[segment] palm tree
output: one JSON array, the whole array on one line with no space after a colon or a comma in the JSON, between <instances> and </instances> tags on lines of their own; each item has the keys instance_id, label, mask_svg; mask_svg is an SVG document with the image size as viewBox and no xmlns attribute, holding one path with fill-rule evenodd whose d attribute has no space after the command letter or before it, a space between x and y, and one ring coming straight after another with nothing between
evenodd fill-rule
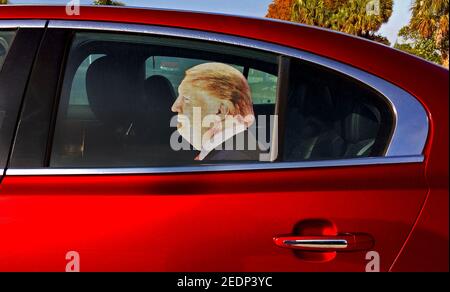
<instances>
[{"instance_id":1,"label":"palm tree","mask_svg":"<svg viewBox=\"0 0 450 292\"><path fill-rule=\"evenodd\" d=\"M412 30L418 32L420 36L424 39L432 38L434 41L442 56L443 64L448 67L449 59L449 0L422 0L418 1L416 0L411 8L412 12L412 17L408 26Z\"/></svg>"},{"instance_id":2,"label":"palm tree","mask_svg":"<svg viewBox=\"0 0 450 292\"><path fill-rule=\"evenodd\" d=\"M349 1L339 9L339 12L331 17L333 18L336 27L333 28L343 32L364 37L366 38L373 39L377 38L375 33L383 23L387 22L392 14L393 0L388 0L380 1L380 14L370 13L367 10L368 0L358 0L356 1Z\"/></svg>"},{"instance_id":3,"label":"palm tree","mask_svg":"<svg viewBox=\"0 0 450 292\"><path fill-rule=\"evenodd\" d=\"M125 4L121 2L112 0L96 0L92 3L95 5L104 5L121 6L125 6Z\"/></svg>"},{"instance_id":4,"label":"palm tree","mask_svg":"<svg viewBox=\"0 0 450 292\"><path fill-rule=\"evenodd\" d=\"M328 28L355 35L388 44L388 40L375 34L382 24L388 21L392 13L393 0L380 0L380 7L379 14L369 13L366 9L372 0L291 0L291 16L289 20L296 22ZM276 11L275 6L281 2L281 0L274 0L269 9L268 17L272 17L271 10ZM284 1L283 11L285 11L286 1ZM286 20L289 17L284 16Z\"/></svg>"},{"instance_id":5,"label":"palm tree","mask_svg":"<svg viewBox=\"0 0 450 292\"><path fill-rule=\"evenodd\" d=\"M292 8L294 0L275 0L268 6L268 11L266 15L267 18L271 18L290 21L291 19L292 12Z\"/></svg>"},{"instance_id":6,"label":"palm tree","mask_svg":"<svg viewBox=\"0 0 450 292\"><path fill-rule=\"evenodd\" d=\"M325 10L325 2L322 0L298 0L293 3L291 20L296 22L323 27L330 27L330 16L331 18L330 10Z\"/></svg>"}]
</instances>

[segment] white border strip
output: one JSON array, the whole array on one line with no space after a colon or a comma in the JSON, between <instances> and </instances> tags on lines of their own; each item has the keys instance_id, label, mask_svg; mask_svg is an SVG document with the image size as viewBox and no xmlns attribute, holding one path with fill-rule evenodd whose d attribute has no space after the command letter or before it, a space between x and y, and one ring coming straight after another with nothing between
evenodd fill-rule
<instances>
[{"instance_id":1,"label":"white border strip","mask_svg":"<svg viewBox=\"0 0 450 292\"><path fill-rule=\"evenodd\" d=\"M46 22L48 21L44 20L0 20L0 28L45 28Z\"/></svg>"}]
</instances>

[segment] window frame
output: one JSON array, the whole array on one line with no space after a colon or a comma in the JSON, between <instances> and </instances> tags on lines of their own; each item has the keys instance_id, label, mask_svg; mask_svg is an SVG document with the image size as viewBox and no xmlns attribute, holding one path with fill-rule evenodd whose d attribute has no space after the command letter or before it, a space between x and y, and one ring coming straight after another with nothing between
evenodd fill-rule
<instances>
[{"instance_id":1,"label":"window frame","mask_svg":"<svg viewBox=\"0 0 450 292\"><path fill-rule=\"evenodd\" d=\"M66 175L99 174L140 174L197 172L278 169L329 167L405 163L420 163L424 161L423 151L425 146L429 130L429 123L427 113L419 101L406 91L387 81L359 69L343 63L297 49L257 40L223 34L178 28L136 24L123 24L110 22L50 20L48 27L53 30L86 31L96 32L127 33L176 37L234 45L238 47L252 48L277 54L288 60L292 58L320 66L352 79L370 88L381 96L391 108L393 115L393 130L384 156L376 157L343 159L316 161L256 163L232 163L224 165L208 165L161 167L122 167L100 168L50 168L43 164L34 168L14 166L6 172L12 175ZM286 90L282 90L282 83L288 76L278 76L276 114L282 114L284 109L283 102L286 97ZM282 129L274 132L282 142L283 125L281 121L278 125ZM59 100L59 95L53 97ZM277 157L281 157L280 152ZM64 69L63 65L60 69ZM57 110L57 106L53 111Z\"/></svg>"},{"instance_id":2,"label":"window frame","mask_svg":"<svg viewBox=\"0 0 450 292\"><path fill-rule=\"evenodd\" d=\"M20 21L14 20L0 20L0 30L13 30L15 33L9 49L7 53L2 67L0 70L0 88L6 88L9 90L0 90L0 99L4 100L8 100L6 110L8 113L5 118L6 129L0 131L0 179L3 175L10 161L10 156L13 143L18 125L19 117L29 77L38 49L45 26L46 22L42 20L24 20Z\"/></svg>"}]
</instances>

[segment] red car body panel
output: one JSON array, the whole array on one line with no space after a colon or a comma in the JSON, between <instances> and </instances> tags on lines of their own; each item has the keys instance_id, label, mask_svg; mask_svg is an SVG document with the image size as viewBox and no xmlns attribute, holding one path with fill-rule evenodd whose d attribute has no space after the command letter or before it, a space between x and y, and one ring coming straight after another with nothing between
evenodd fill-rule
<instances>
[{"instance_id":1,"label":"red car body panel","mask_svg":"<svg viewBox=\"0 0 450 292\"><path fill-rule=\"evenodd\" d=\"M448 70L382 45L326 30L281 22L230 16L173 11L98 7L82 7L80 15L67 16L64 7L8 6L0 8L0 19L58 19L104 21L168 26L216 32L270 42L311 52L358 68L380 77L408 91L422 103L429 116L429 137L424 151L425 163L329 168L189 174L19 177L5 176L0 185L0 270L65 270L65 252L76 249L81 255L81 270L91 270L248 271L365 271L365 252L340 253L333 260L321 263L306 261L291 251L274 246L272 237L282 234L291 234L299 221L307 219L329 220L341 232L367 232L376 239L374 249L381 255L381 270L448 270L448 153L449 75ZM436 241L430 246L430 238Z\"/></svg>"},{"instance_id":2,"label":"red car body panel","mask_svg":"<svg viewBox=\"0 0 450 292\"><path fill-rule=\"evenodd\" d=\"M448 208L449 204L449 198L448 189L441 189L443 190L432 191L429 195L426 203L420 215L412 233L391 269L393 271L448 271L449 268L447 259L449 258L448 240L449 218Z\"/></svg>"},{"instance_id":3,"label":"red car body panel","mask_svg":"<svg viewBox=\"0 0 450 292\"><path fill-rule=\"evenodd\" d=\"M2 242L0 269L60 270L65 267L64 255L69 249L78 251L82 259L82 270L110 270L241 271L337 271L342 270L365 271L365 252L338 254L335 260L320 264L304 261L293 254L291 250L276 247L271 239L278 234L291 234L296 224L303 219L323 219L331 221L340 233L367 232L376 239L375 250L380 253L382 270L388 270L407 236L425 198L427 188L423 176L423 168L419 165L393 166L342 169L246 172L239 173L168 175L65 177L5 177L1 185L2 199L0 206L2 237L10 239ZM385 172L393 173L386 181ZM324 183L324 177L335 178Z\"/></svg>"}]
</instances>

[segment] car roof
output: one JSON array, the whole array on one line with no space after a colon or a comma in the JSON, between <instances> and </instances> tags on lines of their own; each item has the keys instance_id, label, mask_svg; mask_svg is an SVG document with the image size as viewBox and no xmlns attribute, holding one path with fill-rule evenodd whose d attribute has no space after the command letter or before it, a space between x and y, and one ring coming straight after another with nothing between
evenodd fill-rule
<instances>
[{"instance_id":1,"label":"car roof","mask_svg":"<svg viewBox=\"0 0 450 292\"><path fill-rule=\"evenodd\" d=\"M0 19L31 19L115 22L173 27L213 32L237 36L264 41L306 51L344 63L348 64L387 80L405 89L414 88L416 81L411 80L410 76L412 71L421 72L426 76L432 75L436 78L448 78L448 71L442 67L434 65L422 59L410 55L381 44L350 35L312 26L262 18L228 15L224 14L177 10L131 7L109 6L80 6L80 15L67 15L65 5L2 5L0 9Z\"/></svg>"},{"instance_id":2,"label":"car roof","mask_svg":"<svg viewBox=\"0 0 450 292\"><path fill-rule=\"evenodd\" d=\"M104 17L104 13L108 14L113 13L120 13L119 18L115 21L122 22L145 24L157 24L150 21L152 14L164 14L168 13L172 14L183 15L199 16L210 19L217 19L219 22L224 19L247 20L252 20L259 23L263 22L276 23L287 26L294 26L303 27L315 30L320 30L335 34L339 34L345 37L357 38L363 41L371 42L377 45L385 45L357 36L351 35L326 28L276 19L263 17L240 15L235 15L227 13L210 12L179 9L157 8L148 7L126 6L90 5L81 5L80 8L86 15L66 15L66 5L45 5L23 4L11 4L9 5L0 5L0 10L2 7L6 9L14 7L14 11L19 12L24 12L27 17L35 19L35 14L46 12L42 10L48 9L55 19L88 20L94 21ZM131 18L124 14L124 9L128 15L149 15L150 19L143 19L143 22ZM11 18L8 13L0 14L0 19L6 19ZM29 13L30 9L35 10L36 13ZM22 15L22 13L19 16L17 13L15 19ZM92 13L94 10L98 17Z\"/></svg>"}]
</instances>

